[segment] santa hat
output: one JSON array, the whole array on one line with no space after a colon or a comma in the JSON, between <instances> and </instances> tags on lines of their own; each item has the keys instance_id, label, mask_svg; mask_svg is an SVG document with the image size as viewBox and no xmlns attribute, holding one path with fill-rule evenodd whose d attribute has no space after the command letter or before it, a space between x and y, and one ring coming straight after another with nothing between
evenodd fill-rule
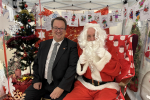
<instances>
[{"instance_id":1,"label":"santa hat","mask_svg":"<svg viewBox=\"0 0 150 100\"><path fill-rule=\"evenodd\" d=\"M89 23L97 24L98 23L94 20Z\"/></svg>"},{"instance_id":2,"label":"santa hat","mask_svg":"<svg viewBox=\"0 0 150 100\"><path fill-rule=\"evenodd\" d=\"M100 25L98 24L97 23L95 20L91 21L90 23L86 23L84 27L84 29L88 29L90 27L99 27L100 29Z\"/></svg>"}]
</instances>

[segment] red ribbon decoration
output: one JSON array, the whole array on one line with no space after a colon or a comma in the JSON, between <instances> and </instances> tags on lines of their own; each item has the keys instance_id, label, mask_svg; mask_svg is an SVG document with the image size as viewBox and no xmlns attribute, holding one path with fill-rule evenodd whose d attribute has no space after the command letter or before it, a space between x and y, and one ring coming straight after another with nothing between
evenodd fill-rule
<instances>
[{"instance_id":1,"label":"red ribbon decoration","mask_svg":"<svg viewBox=\"0 0 150 100\"><path fill-rule=\"evenodd\" d=\"M8 90L10 94L9 80L8 71L7 58L6 49L4 37L4 33L2 29L3 39L3 44L4 52L5 64L7 74L8 84ZM0 13L3 13L2 8L2 0L0 0Z\"/></svg>"},{"instance_id":2,"label":"red ribbon decoration","mask_svg":"<svg viewBox=\"0 0 150 100\"><path fill-rule=\"evenodd\" d=\"M40 24L41 27L41 31L42 29L42 16L40 14L40 20L41 26ZM39 1L40 12L41 14L41 5L40 0ZM41 35L42 37L42 32Z\"/></svg>"},{"instance_id":3,"label":"red ribbon decoration","mask_svg":"<svg viewBox=\"0 0 150 100\"><path fill-rule=\"evenodd\" d=\"M2 10L2 0L0 0L0 12L3 13Z\"/></svg>"},{"instance_id":4,"label":"red ribbon decoration","mask_svg":"<svg viewBox=\"0 0 150 100\"><path fill-rule=\"evenodd\" d=\"M8 84L8 90L10 94L9 80L8 71L7 58L6 49L4 37L4 32L2 30L3 38L3 44L4 52L5 64L7 74Z\"/></svg>"}]
</instances>

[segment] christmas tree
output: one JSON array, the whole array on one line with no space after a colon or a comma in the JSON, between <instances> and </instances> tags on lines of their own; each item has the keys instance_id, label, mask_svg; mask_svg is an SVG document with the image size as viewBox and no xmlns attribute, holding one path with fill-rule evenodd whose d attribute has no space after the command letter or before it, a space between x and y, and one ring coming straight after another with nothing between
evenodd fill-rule
<instances>
[{"instance_id":1,"label":"christmas tree","mask_svg":"<svg viewBox=\"0 0 150 100\"><path fill-rule=\"evenodd\" d=\"M141 59L140 55L142 43L141 38L140 40L141 35L139 29L136 24L137 23L134 23L131 30L130 34L134 34L138 35L138 42L136 50L134 55L134 59L135 71L135 75L132 79L130 83L128 84L129 88L135 92L137 92L138 88L138 81L139 71L141 63Z\"/></svg>"},{"instance_id":2,"label":"christmas tree","mask_svg":"<svg viewBox=\"0 0 150 100\"><path fill-rule=\"evenodd\" d=\"M23 1L19 3L19 6L21 10L21 11L16 13L18 14L14 16L15 20L22 23L22 24L18 30L15 35L15 37L10 38L7 42L7 48L15 49L17 50L13 53L19 58L21 58L20 63L19 69L24 70L26 70L30 65L30 76L31 74L31 65L34 60L35 57L38 51L38 49L39 48L35 47L35 43L40 39L34 34L35 26L35 25L32 26L28 23L33 22L34 22L35 18L34 20L34 14L33 16L32 12L28 12L27 7L29 6L22 0Z\"/></svg>"},{"instance_id":3,"label":"christmas tree","mask_svg":"<svg viewBox=\"0 0 150 100\"><path fill-rule=\"evenodd\" d=\"M21 64L20 63L21 58L20 58L15 55L9 60L11 61L8 61L8 66L6 70L6 67L4 63L3 64L5 72L5 76L7 77L7 71L8 69L8 76L9 76L15 73L15 70L20 68Z\"/></svg>"}]
</instances>

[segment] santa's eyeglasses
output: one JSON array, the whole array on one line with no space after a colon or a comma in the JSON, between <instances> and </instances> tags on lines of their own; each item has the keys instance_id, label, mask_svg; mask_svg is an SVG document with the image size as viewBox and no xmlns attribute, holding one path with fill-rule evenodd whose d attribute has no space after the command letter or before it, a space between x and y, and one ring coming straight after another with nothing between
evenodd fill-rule
<instances>
[{"instance_id":1,"label":"santa's eyeglasses","mask_svg":"<svg viewBox=\"0 0 150 100\"><path fill-rule=\"evenodd\" d=\"M55 31L59 31L57 30L61 31L64 31L65 29L66 28L61 28L53 27L54 32Z\"/></svg>"}]
</instances>

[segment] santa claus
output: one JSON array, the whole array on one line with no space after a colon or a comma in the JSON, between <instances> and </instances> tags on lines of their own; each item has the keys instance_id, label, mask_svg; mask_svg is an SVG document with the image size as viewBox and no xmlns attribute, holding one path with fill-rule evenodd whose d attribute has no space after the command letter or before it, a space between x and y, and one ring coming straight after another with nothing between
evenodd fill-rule
<instances>
[{"instance_id":1,"label":"santa claus","mask_svg":"<svg viewBox=\"0 0 150 100\"><path fill-rule=\"evenodd\" d=\"M70 93L62 100L114 100L119 95L117 94L120 89L120 88L117 82L115 81L115 77L119 75L121 68L121 66L118 59L117 54L115 49L112 49L113 44L110 44L105 41L107 36L105 31L100 28L100 27L101 26L94 21L91 23L87 23L84 27L83 31L81 33L78 38L78 42L82 51L77 64L77 70L76 68L77 73L79 76L77 79L79 80L75 82L74 88L71 93Z\"/></svg>"}]
</instances>

